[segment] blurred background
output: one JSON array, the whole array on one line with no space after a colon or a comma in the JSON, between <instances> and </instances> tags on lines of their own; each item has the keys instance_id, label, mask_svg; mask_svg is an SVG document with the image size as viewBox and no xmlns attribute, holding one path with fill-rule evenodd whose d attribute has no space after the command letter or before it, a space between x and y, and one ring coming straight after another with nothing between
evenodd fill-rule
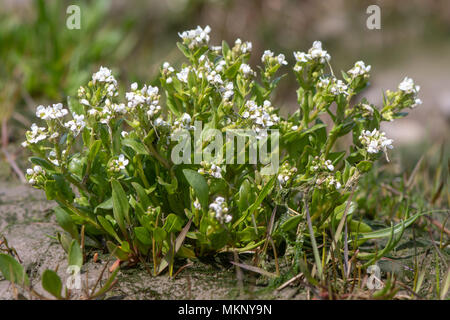
<instances>
[{"instance_id":1,"label":"blurred background","mask_svg":"<svg viewBox=\"0 0 450 320\"><path fill-rule=\"evenodd\" d=\"M306 51L314 40L321 40L325 49L331 54L334 71L351 69L355 61L363 60L372 66L370 87L364 94L374 104L381 105L383 92L388 89L395 90L405 76L411 77L422 87L419 95L424 104L411 111L408 117L385 125L383 129L401 151L396 155L405 165L413 166L419 156L435 144L449 144L450 123L450 0L375 1L347 0L205 0L97 0L93 1L33 0L0 0L0 118L1 124L0 181L16 179L26 167L27 152L20 147L25 132L35 120L36 105L60 102L66 103L67 96L75 96L80 85L86 83L100 65L111 67L124 88L134 81L156 84L159 67L165 60L179 66L183 60L175 45L180 31L206 25L211 25L211 44L218 45L223 38L232 44L238 38L254 43L251 65L259 64L262 53L267 49L286 55L292 66L293 62L292 50ZM280 86L274 101L284 114L296 108L295 80L289 75ZM381 30L370 30L366 27L367 7L376 3L381 9ZM74 4L81 8L81 29L70 30L66 27L67 7Z\"/></svg>"}]
</instances>

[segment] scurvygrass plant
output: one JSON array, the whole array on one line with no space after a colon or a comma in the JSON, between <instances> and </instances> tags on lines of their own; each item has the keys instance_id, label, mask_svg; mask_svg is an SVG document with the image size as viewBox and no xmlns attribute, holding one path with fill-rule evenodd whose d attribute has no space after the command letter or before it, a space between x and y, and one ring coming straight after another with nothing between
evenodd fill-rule
<instances>
[{"instance_id":1,"label":"scurvygrass plant","mask_svg":"<svg viewBox=\"0 0 450 320\"><path fill-rule=\"evenodd\" d=\"M198 28L180 33L179 48L188 60L179 69L165 62L161 67L160 86L132 84L123 98L118 93L118 83L109 69L101 67L88 84L78 89L78 101L71 99L66 107L62 103L37 107L38 124L33 124L23 143L33 154L26 177L31 185L45 191L48 199L56 201L55 216L66 233L58 234L58 239L67 251L73 239L80 244L107 248L120 260L131 264L151 260L155 276L169 266L171 275L174 257L193 258L225 251L256 251L264 253L270 243L275 251L286 243L285 256L299 257L300 252L313 255L319 275L331 256L320 257L316 240L327 235L335 241L323 245L334 247L344 242L345 264L355 252L349 245L380 237L390 238L385 249L375 252L360 252L358 258L371 264L395 247L403 230L418 217L414 216L391 228L372 232L370 227L352 216L359 210L352 197L360 179L383 154L387 160L394 143L380 129L380 123L405 116L405 110L421 103L417 96L419 88L409 77L403 80L396 91L387 91L380 108L363 99L354 99L368 84L370 67L360 60L338 78L331 67L330 56L318 40L307 52L294 52L295 62L292 69L298 82L298 110L284 119L279 114L279 108L272 103L271 97L282 77L278 72L288 64L284 55L265 50L258 68L248 65L253 45L238 39L231 48L224 40L221 46L209 46L210 27ZM236 152L226 153L233 143L226 137L229 132L241 133L247 140ZM265 150L271 145L270 161L254 161L249 150ZM345 148L336 146L337 139L350 135L352 143ZM328 114L332 124L328 127L320 118ZM220 156L227 153L226 161Z\"/></svg>"}]
</instances>

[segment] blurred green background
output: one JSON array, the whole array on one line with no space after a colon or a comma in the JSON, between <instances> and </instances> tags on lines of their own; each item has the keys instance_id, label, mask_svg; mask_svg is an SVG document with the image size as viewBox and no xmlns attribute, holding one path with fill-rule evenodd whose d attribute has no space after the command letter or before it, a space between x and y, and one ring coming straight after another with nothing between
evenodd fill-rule
<instances>
[{"instance_id":1,"label":"blurred green background","mask_svg":"<svg viewBox=\"0 0 450 320\"><path fill-rule=\"evenodd\" d=\"M12 171L5 158L16 159L20 169L24 169L27 154L20 146L26 129L35 121L34 113L37 105L61 102L65 103L67 96L75 96L78 87L87 81L100 65L111 67L124 88L132 81L155 83L160 65L166 60L178 66L183 60L175 45L180 31L206 25L211 25L211 44L216 45L224 39L233 44L236 38L253 42L252 65L259 64L263 50L270 49L277 53L284 53L292 64L293 60L292 51L306 51L314 40L321 40L332 57L331 63L335 71L348 70L358 59L372 65L370 88L364 93L373 103L381 105L383 90L394 90L405 76L412 77L421 87L420 97L424 102L406 118L387 124L383 128L400 148L406 148L401 157L412 165L431 143L448 143L450 126L450 0L383 1L337 0L171 0L164 1L124 0L69 1L57 0L0 0L0 120L2 124L2 153L0 163L0 179L12 178ZM290 75L280 86L274 99L276 105L285 113L296 108L295 81ZM381 7L381 30L370 30L366 27L367 7L375 3ZM81 29L70 30L66 27L67 7L74 4L81 8Z\"/></svg>"}]
</instances>

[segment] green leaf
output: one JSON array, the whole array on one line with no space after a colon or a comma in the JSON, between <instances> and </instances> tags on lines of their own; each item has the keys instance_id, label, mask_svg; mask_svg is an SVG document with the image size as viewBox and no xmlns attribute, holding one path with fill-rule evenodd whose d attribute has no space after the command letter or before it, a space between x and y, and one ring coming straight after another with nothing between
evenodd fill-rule
<instances>
[{"instance_id":1,"label":"green leaf","mask_svg":"<svg viewBox=\"0 0 450 320\"><path fill-rule=\"evenodd\" d=\"M59 277L55 271L46 269L43 273L42 276L42 287L48 292L54 296L59 299L61 298L62 284L60 277Z\"/></svg>"},{"instance_id":2,"label":"green leaf","mask_svg":"<svg viewBox=\"0 0 450 320\"><path fill-rule=\"evenodd\" d=\"M136 191L139 198L139 202L142 206L142 208L146 209L151 206L150 200L144 188L139 184L135 182L132 182L132 185Z\"/></svg>"},{"instance_id":3,"label":"green leaf","mask_svg":"<svg viewBox=\"0 0 450 320\"><path fill-rule=\"evenodd\" d=\"M183 173L191 187L194 189L195 193L198 198L202 208L207 208L208 206L209 194L209 188L207 183L205 179L202 175L195 171L190 169L183 169Z\"/></svg>"},{"instance_id":4,"label":"green leaf","mask_svg":"<svg viewBox=\"0 0 450 320\"><path fill-rule=\"evenodd\" d=\"M360 233L356 236L357 240L361 240L376 239L390 237L392 233L392 235L396 235L398 233L402 232L403 229L409 227L419 216L424 215L421 213L417 213L419 214L414 215L391 228L391 227L386 228L366 233ZM349 244L351 241L350 239Z\"/></svg>"},{"instance_id":5,"label":"green leaf","mask_svg":"<svg viewBox=\"0 0 450 320\"><path fill-rule=\"evenodd\" d=\"M372 163L373 162L364 160L364 161L359 162L356 166L359 171L363 173L370 171L370 170L372 167Z\"/></svg>"},{"instance_id":6,"label":"green leaf","mask_svg":"<svg viewBox=\"0 0 450 320\"><path fill-rule=\"evenodd\" d=\"M94 209L94 213L97 213L97 210L100 209L110 210L113 209L113 200L111 196L110 198L109 198L100 204Z\"/></svg>"},{"instance_id":7,"label":"green leaf","mask_svg":"<svg viewBox=\"0 0 450 320\"><path fill-rule=\"evenodd\" d=\"M129 205L127 197L120 183L116 179L112 179L111 183L112 187L113 211L114 217L119 227L124 234L126 234L125 218L130 225L131 225L128 213L129 213Z\"/></svg>"},{"instance_id":8,"label":"green leaf","mask_svg":"<svg viewBox=\"0 0 450 320\"><path fill-rule=\"evenodd\" d=\"M88 159L88 163L92 163L100 149L102 144L101 140L95 140L91 145L89 150Z\"/></svg>"},{"instance_id":9,"label":"green leaf","mask_svg":"<svg viewBox=\"0 0 450 320\"><path fill-rule=\"evenodd\" d=\"M272 190L274 186L276 176L273 176L264 186L258 196L258 197L253 205L248 208L237 221L233 224L233 228L235 228L241 223L251 214L258 208L266 197Z\"/></svg>"},{"instance_id":10,"label":"green leaf","mask_svg":"<svg viewBox=\"0 0 450 320\"><path fill-rule=\"evenodd\" d=\"M113 243L114 242L108 241L107 241L106 245L111 254L112 254L117 258L122 261L126 261L130 258L128 258L128 254L118 246Z\"/></svg>"},{"instance_id":11,"label":"green leaf","mask_svg":"<svg viewBox=\"0 0 450 320\"><path fill-rule=\"evenodd\" d=\"M191 54L188 48L183 44L179 42L177 42L177 46L184 55L188 58L190 58Z\"/></svg>"},{"instance_id":12,"label":"green leaf","mask_svg":"<svg viewBox=\"0 0 450 320\"><path fill-rule=\"evenodd\" d=\"M236 75L239 70L239 69L241 65L241 61L239 60L238 59L235 63L225 70L224 75L229 79L233 79Z\"/></svg>"},{"instance_id":13,"label":"green leaf","mask_svg":"<svg viewBox=\"0 0 450 320\"><path fill-rule=\"evenodd\" d=\"M22 265L9 255L0 253L0 271L5 279L13 283L21 285L29 286L29 280L27 275Z\"/></svg>"},{"instance_id":14,"label":"green leaf","mask_svg":"<svg viewBox=\"0 0 450 320\"><path fill-rule=\"evenodd\" d=\"M29 161L36 165L38 165L47 170L54 171L54 166L48 161L44 159L37 157L31 157L30 156Z\"/></svg>"},{"instance_id":15,"label":"green leaf","mask_svg":"<svg viewBox=\"0 0 450 320\"><path fill-rule=\"evenodd\" d=\"M244 212L247 207L248 209L249 203L249 198L251 190L251 185L247 178L246 180L244 180L239 189L239 196L237 204L238 204L238 208L240 212Z\"/></svg>"},{"instance_id":16,"label":"green leaf","mask_svg":"<svg viewBox=\"0 0 450 320\"><path fill-rule=\"evenodd\" d=\"M153 231L153 236L155 240L157 243L161 243L166 239L167 233L160 227L156 227Z\"/></svg>"},{"instance_id":17,"label":"green leaf","mask_svg":"<svg viewBox=\"0 0 450 320\"><path fill-rule=\"evenodd\" d=\"M76 225L69 214L62 208L58 206L58 207L54 208L56 219L59 225L75 239L79 242L79 234Z\"/></svg>"},{"instance_id":18,"label":"green leaf","mask_svg":"<svg viewBox=\"0 0 450 320\"><path fill-rule=\"evenodd\" d=\"M167 217L164 225L163 228L167 233L177 232L181 230L182 226L182 221L177 215L173 214L169 214Z\"/></svg>"},{"instance_id":19,"label":"green leaf","mask_svg":"<svg viewBox=\"0 0 450 320\"><path fill-rule=\"evenodd\" d=\"M79 103L77 98L68 96L67 99L68 107L72 114L74 113L78 115L83 115L84 113L84 109L83 105Z\"/></svg>"},{"instance_id":20,"label":"green leaf","mask_svg":"<svg viewBox=\"0 0 450 320\"><path fill-rule=\"evenodd\" d=\"M175 246L173 252L173 254L176 254L181 247L184 241L189 230L190 226L192 222L191 218L175 240ZM171 250L169 251L159 265L156 273L159 274L168 266L169 266L169 262L173 259Z\"/></svg>"},{"instance_id":21,"label":"green leaf","mask_svg":"<svg viewBox=\"0 0 450 320\"><path fill-rule=\"evenodd\" d=\"M286 232L293 229L293 228L297 227L300 222L300 221L305 219L304 215L298 214L300 215L296 215L289 218L280 226L282 230Z\"/></svg>"},{"instance_id":22,"label":"green leaf","mask_svg":"<svg viewBox=\"0 0 450 320\"><path fill-rule=\"evenodd\" d=\"M145 155L149 155L149 153L147 150L147 149L143 143L139 141L132 139L123 139L122 142L122 144L131 148L138 154Z\"/></svg>"},{"instance_id":23,"label":"green leaf","mask_svg":"<svg viewBox=\"0 0 450 320\"><path fill-rule=\"evenodd\" d=\"M103 228L104 229L119 242L121 242L121 240L118 236L110 222L105 218L104 217L99 215L97 218L100 224Z\"/></svg>"},{"instance_id":24,"label":"green leaf","mask_svg":"<svg viewBox=\"0 0 450 320\"><path fill-rule=\"evenodd\" d=\"M222 53L224 58L226 58L229 52L230 52L230 48L226 41L224 39L222 42Z\"/></svg>"},{"instance_id":25,"label":"green leaf","mask_svg":"<svg viewBox=\"0 0 450 320\"><path fill-rule=\"evenodd\" d=\"M135 227L134 230L136 236L138 240L142 242L145 245L151 245L152 243L152 239L150 234L145 227Z\"/></svg>"},{"instance_id":26,"label":"green leaf","mask_svg":"<svg viewBox=\"0 0 450 320\"><path fill-rule=\"evenodd\" d=\"M80 246L76 240L72 240L69 250L68 257L68 262L69 266L78 266L80 269L83 263L83 257L82 252Z\"/></svg>"}]
</instances>

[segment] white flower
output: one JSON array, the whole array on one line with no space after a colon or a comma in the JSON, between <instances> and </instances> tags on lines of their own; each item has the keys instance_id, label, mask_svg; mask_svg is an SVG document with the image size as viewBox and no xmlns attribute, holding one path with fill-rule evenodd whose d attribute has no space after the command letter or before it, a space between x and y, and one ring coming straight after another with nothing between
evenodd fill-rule
<instances>
[{"instance_id":1,"label":"white flower","mask_svg":"<svg viewBox=\"0 0 450 320\"><path fill-rule=\"evenodd\" d=\"M28 144L29 143L34 144L47 138L47 135L44 127L38 127L34 122L31 127L31 131L28 131L27 134L27 146Z\"/></svg>"},{"instance_id":2,"label":"white flower","mask_svg":"<svg viewBox=\"0 0 450 320\"><path fill-rule=\"evenodd\" d=\"M151 120L161 109L159 105L159 88L151 86L144 85L139 91L137 83L133 83L131 88L133 91L126 93L127 104L127 108L125 108L125 105L120 105L113 110L114 112L119 113L126 113L127 109L130 110L140 109L145 111Z\"/></svg>"},{"instance_id":3,"label":"white flower","mask_svg":"<svg viewBox=\"0 0 450 320\"><path fill-rule=\"evenodd\" d=\"M372 132L368 130L363 130L359 138L361 142L367 149L367 153L375 154L381 151L386 153L388 149L393 149L393 140L386 137L384 132L380 132L375 128Z\"/></svg>"},{"instance_id":4,"label":"white flower","mask_svg":"<svg viewBox=\"0 0 450 320\"><path fill-rule=\"evenodd\" d=\"M278 63L281 65L287 65L288 63L285 58L285 55L283 54L279 54L277 57Z\"/></svg>"},{"instance_id":5,"label":"white flower","mask_svg":"<svg viewBox=\"0 0 450 320\"><path fill-rule=\"evenodd\" d=\"M229 82L225 85L226 86L221 88L221 92L223 92L223 99L227 101L231 100L234 94L234 86L232 82Z\"/></svg>"},{"instance_id":6,"label":"white flower","mask_svg":"<svg viewBox=\"0 0 450 320\"><path fill-rule=\"evenodd\" d=\"M271 51L270 50L266 50L262 56L262 58L261 59L263 63L270 63L270 61L275 61L280 65L286 65L288 64L285 58L285 55L283 54L279 54L275 59L274 57L274 53Z\"/></svg>"},{"instance_id":7,"label":"white flower","mask_svg":"<svg viewBox=\"0 0 450 320\"><path fill-rule=\"evenodd\" d=\"M157 127L161 127L168 126L168 123L165 121L160 117L155 120L154 121L154 125Z\"/></svg>"},{"instance_id":8,"label":"white flower","mask_svg":"<svg viewBox=\"0 0 450 320\"><path fill-rule=\"evenodd\" d=\"M333 187L334 185L335 189L339 190L341 187L341 183L334 178L334 177L331 176L327 178L328 185L329 187Z\"/></svg>"},{"instance_id":9,"label":"white flower","mask_svg":"<svg viewBox=\"0 0 450 320\"><path fill-rule=\"evenodd\" d=\"M270 50L265 50L261 58L261 60L263 63L266 62L266 61L274 56L274 53Z\"/></svg>"},{"instance_id":10,"label":"white flower","mask_svg":"<svg viewBox=\"0 0 450 320\"><path fill-rule=\"evenodd\" d=\"M128 136L130 134L128 132L124 131L122 131L121 134L122 137L124 138Z\"/></svg>"},{"instance_id":11,"label":"white flower","mask_svg":"<svg viewBox=\"0 0 450 320\"><path fill-rule=\"evenodd\" d=\"M203 45L207 45L209 41L210 37L209 34L211 30L212 29L208 26L207 26L203 29L199 26L198 25L196 29L188 30L178 34L180 38L182 38L184 43L187 44L190 49Z\"/></svg>"},{"instance_id":12,"label":"white flower","mask_svg":"<svg viewBox=\"0 0 450 320\"><path fill-rule=\"evenodd\" d=\"M332 164L330 160L326 160L324 163L324 164L329 171L333 171L334 170L334 166Z\"/></svg>"},{"instance_id":13,"label":"white flower","mask_svg":"<svg viewBox=\"0 0 450 320\"><path fill-rule=\"evenodd\" d=\"M32 184L32 185L36 183L36 178L37 178L39 174L43 173L43 169L40 166L36 165L32 168L28 168L26 171L27 176L31 176L32 177L27 177L28 179L28 183Z\"/></svg>"},{"instance_id":14,"label":"white flower","mask_svg":"<svg viewBox=\"0 0 450 320\"><path fill-rule=\"evenodd\" d=\"M355 77L357 76L361 76L365 75L369 73L371 69L371 67L369 64L367 67L363 61L357 61L352 69L349 70L348 73Z\"/></svg>"},{"instance_id":15,"label":"white flower","mask_svg":"<svg viewBox=\"0 0 450 320\"><path fill-rule=\"evenodd\" d=\"M243 43L241 39L240 40L239 38L235 40L235 46L238 47L241 53L244 54L252 51L252 43L247 41Z\"/></svg>"},{"instance_id":16,"label":"white flower","mask_svg":"<svg viewBox=\"0 0 450 320\"><path fill-rule=\"evenodd\" d=\"M84 115L78 115L74 113L73 116L74 120L71 120L65 123L64 126L70 130L75 135L73 136L77 136L85 126L86 124L84 120Z\"/></svg>"},{"instance_id":17,"label":"white flower","mask_svg":"<svg viewBox=\"0 0 450 320\"><path fill-rule=\"evenodd\" d=\"M94 85L98 83L104 83L107 91L107 95L113 97L111 96L116 96L118 95L117 88L117 82L113 75L112 74L111 70L105 67L101 66L98 72L94 73L92 77L92 82Z\"/></svg>"},{"instance_id":18,"label":"white flower","mask_svg":"<svg viewBox=\"0 0 450 320\"><path fill-rule=\"evenodd\" d=\"M312 47L308 52L311 58L314 59L318 60L320 63L324 63L330 60L330 56L326 51L322 49L322 45L321 41L314 41Z\"/></svg>"},{"instance_id":19,"label":"white flower","mask_svg":"<svg viewBox=\"0 0 450 320\"><path fill-rule=\"evenodd\" d=\"M136 91L138 88L138 84L135 82L131 84L131 90Z\"/></svg>"},{"instance_id":20,"label":"white flower","mask_svg":"<svg viewBox=\"0 0 450 320\"><path fill-rule=\"evenodd\" d=\"M214 213L214 217L221 223L227 223L231 222L232 218L232 216L228 214L228 207L226 206L225 199L222 197L218 196L213 203L210 204L209 207L212 211Z\"/></svg>"},{"instance_id":21,"label":"white flower","mask_svg":"<svg viewBox=\"0 0 450 320\"><path fill-rule=\"evenodd\" d=\"M305 63L311 60L311 56L308 54L304 52L294 52L293 54L296 61L301 63Z\"/></svg>"},{"instance_id":22,"label":"white flower","mask_svg":"<svg viewBox=\"0 0 450 320\"><path fill-rule=\"evenodd\" d=\"M84 98L80 100L80 103L87 106L90 106L90 104L87 99Z\"/></svg>"},{"instance_id":23,"label":"white flower","mask_svg":"<svg viewBox=\"0 0 450 320\"><path fill-rule=\"evenodd\" d=\"M420 90L420 86L414 84L414 80L408 77L405 77L403 81L400 83L398 87L399 89L407 94L413 93L417 94Z\"/></svg>"},{"instance_id":24,"label":"white flower","mask_svg":"<svg viewBox=\"0 0 450 320\"><path fill-rule=\"evenodd\" d=\"M222 173L221 175L222 170L220 167L215 164L210 164L204 161L203 161L200 163L202 167L198 169L198 173L203 174L207 174L215 178L220 179L222 178Z\"/></svg>"},{"instance_id":25,"label":"white flower","mask_svg":"<svg viewBox=\"0 0 450 320\"><path fill-rule=\"evenodd\" d=\"M188 82L189 68L190 67L185 67L178 73L176 75L179 81L186 83Z\"/></svg>"},{"instance_id":26,"label":"white flower","mask_svg":"<svg viewBox=\"0 0 450 320\"><path fill-rule=\"evenodd\" d=\"M38 106L36 110L36 116L44 120L61 118L68 114L68 110L63 108L63 106L60 102L51 106L49 106L45 107L41 105Z\"/></svg>"},{"instance_id":27,"label":"white flower","mask_svg":"<svg viewBox=\"0 0 450 320\"><path fill-rule=\"evenodd\" d=\"M321 88L325 89L330 93L337 96L338 95L343 94L348 95L347 91L348 87L342 80L339 80L333 77L323 77L325 78L320 78L317 84L318 87Z\"/></svg>"},{"instance_id":28,"label":"white flower","mask_svg":"<svg viewBox=\"0 0 450 320\"><path fill-rule=\"evenodd\" d=\"M125 169L129 162L129 160L125 158L126 157L122 154L120 154L118 158L118 159L113 160L113 166L116 172L120 171Z\"/></svg>"},{"instance_id":29,"label":"white flower","mask_svg":"<svg viewBox=\"0 0 450 320\"><path fill-rule=\"evenodd\" d=\"M280 170L280 172L277 177L277 179L281 188L282 188L288 184L288 183L293 177L296 173L297 172L297 168L296 167L292 167L287 163L285 163Z\"/></svg>"},{"instance_id":30,"label":"white flower","mask_svg":"<svg viewBox=\"0 0 450 320\"><path fill-rule=\"evenodd\" d=\"M422 100L419 98L415 98L414 104L410 106L412 107L410 108L415 108L417 106L422 104Z\"/></svg>"},{"instance_id":31,"label":"white flower","mask_svg":"<svg viewBox=\"0 0 450 320\"><path fill-rule=\"evenodd\" d=\"M342 80L335 80L329 88L329 90L332 94L337 95L343 94L348 95L348 93L346 90L349 88L344 83Z\"/></svg>"},{"instance_id":32,"label":"white flower","mask_svg":"<svg viewBox=\"0 0 450 320\"><path fill-rule=\"evenodd\" d=\"M256 74L251 68L248 64L243 63L242 65L241 63L240 69L246 78L247 77L248 77L256 75Z\"/></svg>"},{"instance_id":33,"label":"white flower","mask_svg":"<svg viewBox=\"0 0 450 320\"><path fill-rule=\"evenodd\" d=\"M198 210L201 210L201 205L198 199L196 199L193 203L194 208Z\"/></svg>"},{"instance_id":34,"label":"white flower","mask_svg":"<svg viewBox=\"0 0 450 320\"><path fill-rule=\"evenodd\" d=\"M50 118L50 115L47 108L42 105L39 105L36 110L36 116L41 119L46 120Z\"/></svg>"},{"instance_id":35,"label":"white flower","mask_svg":"<svg viewBox=\"0 0 450 320\"><path fill-rule=\"evenodd\" d=\"M241 116L245 119L249 119L253 122L252 129L255 130L257 139L260 139L268 135L266 130L278 123L280 119L277 115L273 113L274 108L273 108L268 100L264 101L263 106L258 106L255 101L251 100L246 102L245 107Z\"/></svg>"}]
</instances>

